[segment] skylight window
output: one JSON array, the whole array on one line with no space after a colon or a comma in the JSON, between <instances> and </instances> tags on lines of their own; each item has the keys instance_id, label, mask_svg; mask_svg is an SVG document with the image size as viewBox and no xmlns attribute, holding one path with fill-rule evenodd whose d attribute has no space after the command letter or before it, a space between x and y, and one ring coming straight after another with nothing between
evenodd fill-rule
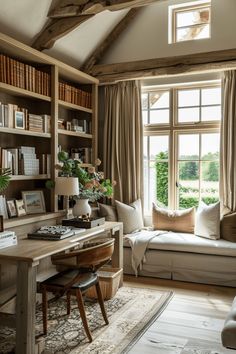
<instances>
[{"instance_id":1,"label":"skylight window","mask_svg":"<svg viewBox=\"0 0 236 354\"><path fill-rule=\"evenodd\" d=\"M183 4L175 6L170 7L171 14L172 32L172 37L170 42L174 43L179 42L191 40L196 40L206 38L210 38L211 9L211 4L209 1L207 2L198 1L198 2Z\"/></svg>"}]
</instances>

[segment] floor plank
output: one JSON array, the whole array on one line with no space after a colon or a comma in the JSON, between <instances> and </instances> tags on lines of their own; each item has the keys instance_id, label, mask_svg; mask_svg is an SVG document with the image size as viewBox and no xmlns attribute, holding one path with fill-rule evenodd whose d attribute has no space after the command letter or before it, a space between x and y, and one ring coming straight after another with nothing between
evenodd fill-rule
<instances>
[{"instance_id":1,"label":"floor plank","mask_svg":"<svg viewBox=\"0 0 236 354\"><path fill-rule=\"evenodd\" d=\"M172 290L175 294L168 306L161 315L138 341L129 352L129 354L207 354L225 354L236 353L236 351L221 347L221 331L226 317L236 293L236 289L234 288L179 282L139 277L125 276L125 285L129 286L146 287L161 290Z\"/></svg>"}]
</instances>

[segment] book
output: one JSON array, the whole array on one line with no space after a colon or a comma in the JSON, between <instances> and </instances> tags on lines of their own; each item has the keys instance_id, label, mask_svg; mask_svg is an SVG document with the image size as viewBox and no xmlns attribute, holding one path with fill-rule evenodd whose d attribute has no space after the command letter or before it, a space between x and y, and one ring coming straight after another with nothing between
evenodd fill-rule
<instances>
[{"instance_id":1,"label":"book","mask_svg":"<svg viewBox=\"0 0 236 354\"><path fill-rule=\"evenodd\" d=\"M57 225L53 226L43 226L34 232L28 234L28 238L33 239L57 240L61 240L71 236L73 236L85 231L85 229L83 228L75 228L67 226Z\"/></svg>"}]
</instances>

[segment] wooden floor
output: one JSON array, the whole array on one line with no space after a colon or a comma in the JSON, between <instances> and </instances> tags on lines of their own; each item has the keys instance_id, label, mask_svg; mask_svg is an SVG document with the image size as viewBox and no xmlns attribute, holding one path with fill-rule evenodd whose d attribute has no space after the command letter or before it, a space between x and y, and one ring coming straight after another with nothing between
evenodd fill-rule
<instances>
[{"instance_id":1,"label":"wooden floor","mask_svg":"<svg viewBox=\"0 0 236 354\"><path fill-rule=\"evenodd\" d=\"M125 281L126 286L146 287L161 290L173 290L174 296L162 314L151 326L130 351L129 354L228 354L232 353L236 354L236 350L226 349L222 347L220 334L224 323L225 318L231 306L233 298L236 296L236 288L231 288L196 284L150 278L126 276Z\"/></svg>"}]
</instances>

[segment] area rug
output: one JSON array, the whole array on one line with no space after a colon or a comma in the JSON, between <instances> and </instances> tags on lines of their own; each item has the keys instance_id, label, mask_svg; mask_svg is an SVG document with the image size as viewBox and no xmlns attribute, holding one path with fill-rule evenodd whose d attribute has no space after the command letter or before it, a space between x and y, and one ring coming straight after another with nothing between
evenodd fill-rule
<instances>
[{"instance_id":1,"label":"area rug","mask_svg":"<svg viewBox=\"0 0 236 354\"><path fill-rule=\"evenodd\" d=\"M105 302L106 307L109 320L109 326L105 325L99 306L96 302L87 300L85 303L87 317L94 342L89 343L84 331L75 299L72 298L72 310L70 316L66 316L66 304L65 299L49 300L48 329L48 334L45 338L45 347L44 354L122 354L127 353L132 346L151 324L163 311L173 295L171 292L164 292L147 289L122 287L117 293L115 297ZM5 328L0 330L0 354L12 353L12 349L15 333L10 329ZM37 334L42 333L42 315L41 306L37 306L36 329Z\"/></svg>"}]
</instances>

